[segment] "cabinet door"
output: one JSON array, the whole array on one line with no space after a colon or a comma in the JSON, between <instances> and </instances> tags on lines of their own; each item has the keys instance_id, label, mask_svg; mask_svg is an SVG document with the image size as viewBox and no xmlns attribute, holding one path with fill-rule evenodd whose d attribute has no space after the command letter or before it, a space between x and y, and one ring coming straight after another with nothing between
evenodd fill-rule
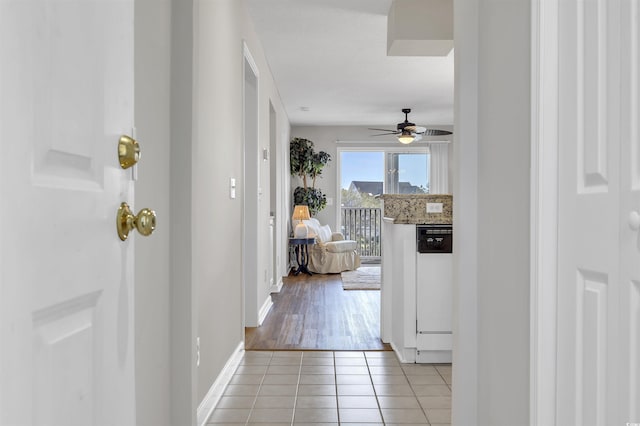
<instances>
[{"instance_id":1,"label":"cabinet door","mask_svg":"<svg viewBox=\"0 0 640 426\"><path fill-rule=\"evenodd\" d=\"M417 319L417 332L446 333L451 333L452 327L452 254L437 254L418 254L417 267L417 287L416 291Z\"/></svg>"}]
</instances>

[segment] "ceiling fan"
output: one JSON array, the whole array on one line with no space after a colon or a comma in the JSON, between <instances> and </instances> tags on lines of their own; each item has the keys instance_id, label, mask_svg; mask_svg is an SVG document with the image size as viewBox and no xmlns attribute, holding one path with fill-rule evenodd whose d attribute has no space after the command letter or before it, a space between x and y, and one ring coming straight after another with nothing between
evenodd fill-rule
<instances>
[{"instance_id":1,"label":"ceiling fan","mask_svg":"<svg viewBox=\"0 0 640 426\"><path fill-rule=\"evenodd\" d=\"M378 134L371 136L394 135L398 135L398 141L404 144L408 144L421 139L423 135L430 136L436 136L451 135L453 132L442 130L432 129L428 129L424 127L418 126L408 121L408 114L412 110L409 108L405 108L401 110L405 115L405 121L397 124L397 130L382 129L374 128L369 128L369 130L374 130L387 132Z\"/></svg>"}]
</instances>

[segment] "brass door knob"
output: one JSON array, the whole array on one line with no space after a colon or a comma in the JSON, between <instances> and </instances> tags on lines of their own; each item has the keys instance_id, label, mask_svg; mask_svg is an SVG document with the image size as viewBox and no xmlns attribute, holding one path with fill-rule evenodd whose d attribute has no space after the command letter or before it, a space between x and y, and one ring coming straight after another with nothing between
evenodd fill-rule
<instances>
[{"instance_id":1,"label":"brass door knob","mask_svg":"<svg viewBox=\"0 0 640 426\"><path fill-rule=\"evenodd\" d=\"M135 227L141 235L146 236L151 235L155 229L156 225L156 214L153 210L146 208L139 211L137 215L134 216L127 203L123 202L118 209L116 221L117 230L119 238L124 242Z\"/></svg>"},{"instance_id":2,"label":"brass door knob","mask_svg":"<svg viewBox=\"0 0 640 426\"><path fill-rule=\"evenodd\" d=\"M119 140L118 147L118 155L120 164L122 169L126 169L131 167L137 163L140 158L140 146L136 140L126 135L122 135Z\"/></svg>"}]
</instances>

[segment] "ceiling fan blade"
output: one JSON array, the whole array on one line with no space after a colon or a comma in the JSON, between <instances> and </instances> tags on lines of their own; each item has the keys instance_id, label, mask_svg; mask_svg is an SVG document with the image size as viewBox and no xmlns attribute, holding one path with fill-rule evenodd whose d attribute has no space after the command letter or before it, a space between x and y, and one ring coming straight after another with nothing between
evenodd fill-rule
<instances>
[{"instance_id":1,"label":"ceiling fan blade","mask_svg":"<svg viewBox=\"0 0 640 426\"><path fill-rule=\"evenodd\" d=\"M391 132L395 133L398 131L396 130L385 129L375 128L367 128L370 130L382 131L387 132Z\"/></svg>"},{"instance_id":2,"label":"ceiling fan blade","mask_svg":"<svg viewBox=\"0 0 640 426\"><path fill-rule=\"evenodd\" d=\"M452 132L443 130L433 129L425 129L425 131L423 132L416 132L423 135L428 136L441 136L454 134Z\"/></svg>"},{"instance_id":3,"label":"ceiling fan blade","mask_svg":"<svg viewBox=\"0 0 640 426\"><path fill-rule=\"evenodd\" d=\"M375 136L390 135L396 135L399 133L397 132L390 132L388 133L384 133L371 135L371 136Z\"/></svg>"}]
</instances>

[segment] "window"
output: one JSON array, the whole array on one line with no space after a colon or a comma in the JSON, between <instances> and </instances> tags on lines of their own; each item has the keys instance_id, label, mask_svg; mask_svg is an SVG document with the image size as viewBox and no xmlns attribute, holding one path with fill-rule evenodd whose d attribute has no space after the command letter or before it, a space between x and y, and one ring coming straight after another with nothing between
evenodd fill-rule
<instances>
[{"instance_id":1,"label":"window","mask_svg":"<svg viewBox=\"0 0 640 426\"><path fill-rule=\"evenodd\" d=\"M398 152L397 148L379 149L338 149L340 181L340 229L346 238L357 241L359 254L364 258L379 258L381 251L382 200L380 194L425 194L429 192L430 182L430 167L431 155L428 146Z\"/></svg>"},{"instance_id":2,"label":"window","mask_svg":"<svg viewBox=\"0 0 640 426\"><path fill-rule=\"evenodd\" d=\"M429 152L422 152L388 152L386 155L385 193L392 194L429 194L430 156Z\"/></svg>"},{"instance_id":3,"label":"window","mask_svg":"<svg viewBox=\"0 0 640 426\"><path fill-rule=\"evenodd\" d=\"M398 151L394 150L339 150L340 162L340 188L341 206L346 207L380 207L379 196L384 193L389 194L424 194L429 193L430 185L430 169L431 155L428 146L418 149Z\"/></svg>"},{"instance_id":4,"label":"window","mask_svg":"<svg viewBox=\"0 0 640 426\"><path fill-rule=\"evenodd\" d=\"M383 192L383 188L385 183L384 175L385 165L384 163L385 159L384 152L380 151L342 151L339 153L340 157L340 167L341 189L340 194L342 207L358 207L379 208L381 204L379 197Z\"/></svg>"}]
</instances>

